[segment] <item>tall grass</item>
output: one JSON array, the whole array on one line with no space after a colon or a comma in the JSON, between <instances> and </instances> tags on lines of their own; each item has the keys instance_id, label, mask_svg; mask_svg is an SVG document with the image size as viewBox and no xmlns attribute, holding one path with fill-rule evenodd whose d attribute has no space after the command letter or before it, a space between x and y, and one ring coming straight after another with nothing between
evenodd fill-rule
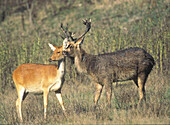
<instances>
[{"instance_id":1,"label":"tall grass","mask_svg":"<svg viewBox=\"0 0 170 125\"><path fill-rule=\"evenodd\" d=\"M113 86L114 90L113 92L114 96L112 98L112 108L107 110L106 101L106 97L104 92L100 98L99 105L95 111L93 107L93 103L94 85L89 83L86 86L85 81L80 84L75 84L71 82L69 83L65 83L63 89L62 89L64 104L67 110L67 120L64 116L61 108L56 98L54 92L49 94L49 99L47 114L47 121L43 120L43 95L35 95L31 94L27 97L23 103L22 108L23 118L25 124L76 124L115 124L121 123L121 124L125 123L142 124L146 123L159 124L159 123L164 124L169 124L169 90L167 76L157 77L159 76L154 73L153 71L147 82L146 89L146 95L147 103L140 108L136 109L135 106L138 101L137 91L139 91L134 83L128 84L122 84L118 86ZM7 89L11 91L6 91L6 94L0 94L0 103L1 107L0 114L0 118L1 124L18 124L19 120L17 116L15 107L16 93L15 89Z\"/></svg>"},{"instance_id":2,"label":"tall grass","mask_svg":"<svg viewBox=\"0 0 170 125\"><path fill-rule=\"evenodd\" d=\"M61 22L65 23L69 23L69 27L71 31L76 32L76 36L84 32L85 28L80 20L86 17L92 19L92 27L90 31L86 36L85 40L82 47L89 53L94 54L105 53L136 46L143 48L154 57L156 64L147 81L146 86L147 103L140 109L136 109L135 106L138 100L137 87L130 81L131 84L119 84L113 87L112 107L111 110L107 109L104 91L96 111L93 108L93 104L94 86L85 74L78 74L68 58L67 61L67 72L65 78L65 82L62 90L64 102L68 115L67 120L63 115L62 110L59 104L56 100L54 93L49 94L48 117L46 121L43 120L43 101L42 96L29 95L23 103L22 109L25 124L53 124L57 123L66 124L96 124L100 123L102 124L125 123L133 124L138 123L156 123L169 124L169 97L170 93L168 73L169 69L169 41L170 37L168 16L169 10L169 2L166 0L157 0L154 6L144 0L114 1L96 1L91 4L87 1L76 1L74 6L72 6L61 11L59 8L64 8L64 4L59 5L59 1L52 1L53 6L49 5L46 9L42 9L38 14L34 28L30 28L29 22L25 22L25 30L22 29L21 23L19 18L20 14L15 14L11 16L5 21L0 23L0 124L18 124L19 120L16 115L15 102L17 98L17 94L13 84L12 75L13 71L20 65L24 63L32 63L49 64L48 59L51 55L51 51L47 44L49 42L57 46L62 45L62 39L58 36L61 34L59 26Z\"/></svg>"}]
</instances>

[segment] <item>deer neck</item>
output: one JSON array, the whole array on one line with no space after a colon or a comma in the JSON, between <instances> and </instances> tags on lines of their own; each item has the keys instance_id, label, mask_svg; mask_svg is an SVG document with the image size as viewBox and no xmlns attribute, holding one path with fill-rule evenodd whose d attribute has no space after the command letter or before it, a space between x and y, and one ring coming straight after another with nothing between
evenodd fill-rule
<instances>
[{"instance_id":1,"label":"deer neck","mask_svg":"<svg viewBox=\"0 0 170 125\"><path fill-rule=\"evenodd\" d=\"M83 73L81 72L87 73L87 69L86 64L88 60L89 57L93 55L91 55L86 53L83 49L80 49L76 51L75 54L74 62L76 67L78 71L78 72Z\"/></svg>"},{"instance_id":2,"label":"deer neck","mask_svg":"<svg viewBox=\"0 0 170 125\"><path fill-rule=\"evenodd\" d=\"M60 75L64 75L65 71L65 62L66 64L65 60L65 56L64 58L58 61L58 72Z\"/></svg>"}]
</instances>

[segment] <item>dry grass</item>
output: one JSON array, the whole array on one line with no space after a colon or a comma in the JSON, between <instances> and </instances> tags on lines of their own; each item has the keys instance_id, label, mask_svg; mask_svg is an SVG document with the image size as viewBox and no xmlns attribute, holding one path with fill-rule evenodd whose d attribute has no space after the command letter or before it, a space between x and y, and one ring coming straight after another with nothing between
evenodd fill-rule
<instances>
[{"instance_id":1,"label":"dry grass","mask_svg":"<svg viewBox=\"0 0 170 125\"><path fill-rule=\"evenodd\" d=\"M93 101L93 95L95 90L94 85L89 82L85 83L87 80L81 83L78 83L81 82L77 77L77 84L70 81L66 81L62 90L64 102L65 106L67 110L67 119L66 119L58 102L56 98L54 93L49 93L48 104L48 110L47 114L48 116L46 122L43 118L43 100L42 95L29 94L27 98L23 101L22 109L24 124L58 124L56 123L65 124L128 124L170 124L169 114L170 116L169 104L170 102L169 97L169 93L170 89L168 85L169 83L169 78L161 75L155 75L153 70L146 84L147 103L142 106L143 107L137 108L135 107L137 103L138 99L137 88L134 84L121 84L117 86L114 85L114 90L112 100L112 108L110 109L107 108L106 103L105 90L104 90L100 99L99 104L96 110L92 107L94 106ZM15 106L15 101L17 98L17 94L15 89L8 88L5 93L0 95L0 106L1 104L0 118L1 124L19 124L19 120L17 117Z\"/></svg>"},{"instance_id":2,"label":"dry grass","mask_svg":"<svg viewBox=\"0 0 170 125\"><path fill-rule=\"evenodd\" d=\"M61 11L56 8L62 8L66 6L59 4L63 1L51 0L53 5L48 5L46 9L38 10L35 27L31 30L28 20L29 16L25 13L25 31L23 31L19 13L9 16L5 21L0 23L0 124L20 124L19 120L16 113L15 102L17 98L16 89L11 88L13 82L12 77L12 73L16 67L24 63L35 63L48 64L47 61L51 55L51 51L47 44L49 42L57 46L62 45L59 35L60 30L59 26L61 22L65 24L69 23L71 31L76 32L76 36L80 34L84 31L84 27L81 23L81 19L86 18L92 18L92 27L84 42L83 48L86 49L87 53L96 54L107 52L112 52L129 47L141 47L143 48L154 57L156 64L147 81L146 86L146 95L147 103L140 108L135 108L138 101L138 91L136 85L131 81L123 83L117 85L113 84L112 108L108 110L106 104L105 89L103 92L99 102L99 105L95 111L93 100L95 89L93 85L86 75L77 75L72 66L71 68L67 64L67 73L65 77L66 80L62 89L64 104L68 115L67 120L64 116L61 108L56 98L54 93L50 93L48 99L47 120L43 120L43 100L42 95L29 94L22 104L22 112L24 121L23 124L106 124L170 124L170 88L169 86L170 80L168 76L170 58L169 43L169 38L170 34L169 29L169 0L154 0L157 6L153 6L145 0L123 0L109 1L110 0L101 1L95 0L94 4L88 4L88 0L83 1L77 0L76 5L83 4L87 6L74 6ZM57 13L53 11L57 9ZM67 2L72 2L71 0Z\"/></svg>"}]
</instances>

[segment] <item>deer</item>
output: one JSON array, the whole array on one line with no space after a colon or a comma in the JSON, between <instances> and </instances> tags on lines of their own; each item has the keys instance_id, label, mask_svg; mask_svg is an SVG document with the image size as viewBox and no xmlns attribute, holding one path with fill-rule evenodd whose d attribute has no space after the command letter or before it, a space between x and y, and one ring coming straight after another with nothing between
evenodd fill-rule
<instances>
[{"instance_id":1,"label":"deer","mask_svg":"<svg viewBox=\"0 0 170 125\"><path fill-rule=\"evenodd\" d=\"M23 121L21 110L21 104L29 93L43 93L44 109L44 119L46 119L47 115L47 110L48 94L49 92L54 91L59 102L61 106L65 116L66 116L65 109L62 98L61 90L64 82L65 68L65 56L63 56L63 45L59 47L57 47L49 43L49 46L53 52L53 54L49 59L50 63L52 61L58 61L58 65L36 64L29 63L20 65L17 69L14 70L13 74L13 78L16 88L18 96L17 100L16 101L16 107L17 113L21 121ZM66 37L63 42L64 45L65 41L68 41Z\"/></svg>"},{"instance_id":2,"label":"deer","mask_svg":"<svg viewBox=\"0 0 170 125\"><path fill-rule=\"evenodd\" d=\"M107 100L107 104L110 108L111 107L112 87L112 83L115 82L120 82L124 81L133 80L137 87L138 87L139 99L137 106L138 105L140 104L143 99L146 103L145 84L147 79L152 69L155 64L154 58L148 53L143 49L138 47L133 47L113 52L96 55L88 54L81 46L84 40L86 33L90 30L91 26L91 19L89 20L84 20L83 23L86 27L86 29L84 33L77 38L73 38L72 34L67 34L71 41L68 41L66 47L63 51L63 54L66 56L74 59L74 63L76 68L79 73L86 73L92 80L95 83L96 87L94 99L95 108L96 107L100 98L102 91L102 90L105 85L106 96Z\"/></svg>"}]
</instances>

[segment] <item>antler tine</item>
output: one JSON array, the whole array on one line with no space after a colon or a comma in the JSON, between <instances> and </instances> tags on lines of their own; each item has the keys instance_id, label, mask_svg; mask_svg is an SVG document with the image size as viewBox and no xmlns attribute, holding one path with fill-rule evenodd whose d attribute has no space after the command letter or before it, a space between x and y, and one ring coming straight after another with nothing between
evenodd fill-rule
<instances>
[{"instance_id":1,"label":"antler tine","mask_svg":"<svg viewBox=\"0 0 170 125\"><path fill-rule=\"evenodd\" d=\"M73 42L74 40L75 42L76 38L75 39L73 38L74 34L75 33L69 32L69 36Z\"/></svg>"},{"instance_id":2,"label":"antler tine","mask_svg":"<svg viewBox=\"0 0 170 125\"><path fill-rule=\"evenodd\" d=\"M82 20L84 25L86 25L86 30L77 40L81 39L84 35L85 36L86 33L90 30L91 26L91 19L89 19L89 21L86 19L84 19Z\"/></svg>"},{"instance_id":3,"label":"antler tine","mask_svg":"<svg viewBox=\"0 0 170 125\"><path fill-rule=\"evenodd\" d=\"M64 32L63 23L61 23L61 27L60 25L62 31Z\"/></svg>"},{"instance_id":4,"label":"antler tine","mask_svg":"<svg viewBox=\"0 0 170 125\"><path fill-rule=\"evenodd\" d=\"M61 23L61 29L69 41L69 36L67 35L68 25L67 23L67 26L64 31L63 23Z\"/></svg>"},{"instance_id":5,"label":"antler tine","mask_svg":"<svg viewBox=\"0 0 170 125\"><path fill-rule=\"evenodd\" d=\"M91 19L84 19L82 20L84 25L85 25L91 24ZM89 20L89 21L88 22L88 20Z\"/></svg>"},{"instance_id":6,"label":"antler tine","mask_svg":"<svg viewBox=\"0 0 170 125\"><path fill-rule=\"evenodd\" d=\"M61 34L60 36L64 41L64 38Z\"/></svg>"},{"instance_id":7,"label":"antler tine","mask_svg":"<svg viewBox=\"0 0 170 125\"><path fill-rule=\"evenodd\" d=\"M68 30L68 24L67 22L66 31L67 33Z\"/></svg>"}]
</instances>

